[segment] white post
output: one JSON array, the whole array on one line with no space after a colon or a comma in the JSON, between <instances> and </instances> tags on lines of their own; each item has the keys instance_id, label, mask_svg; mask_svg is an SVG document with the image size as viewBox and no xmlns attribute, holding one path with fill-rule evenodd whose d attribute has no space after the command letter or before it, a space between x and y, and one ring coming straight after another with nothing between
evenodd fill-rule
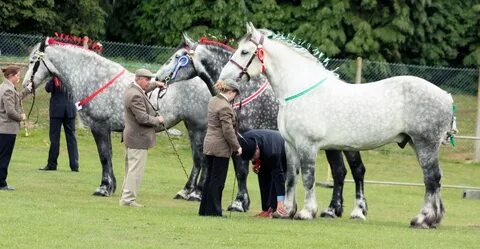
<instances>
[{"instance_id":1,"label":"white post","mask_svg":"<svg viewBox=\"0 0 480 249\"><path fill-rule=\"evenodd\" d=\"M362 71L362 59L361 57L357 57L356 64L356 69L355 82L356 84L360 84L361 83Z\"/></svg>"},{"instance_id":2,"label":"white post","mask_svg":"<svg viewBox=\"0 0 480 249\"><path fill-rule=\"evenodd\" d=\"M477 101L477 112L476 131L476 137L480 137L480 69L479 67L478 74L478 82ZM474 162L480 162L480 140L476 140L475 143L475 147Z\"/></svg>"}]
</instances>

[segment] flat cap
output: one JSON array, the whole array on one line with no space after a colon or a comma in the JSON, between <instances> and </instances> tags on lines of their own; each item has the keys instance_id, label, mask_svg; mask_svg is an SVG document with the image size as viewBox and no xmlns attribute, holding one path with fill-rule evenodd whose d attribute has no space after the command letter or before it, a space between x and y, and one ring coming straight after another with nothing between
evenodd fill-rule
<instances>
[{"instance_id":1,"label":"flat cap","mask_svg":"<svg viewBox=\"0 0 480 249\"><path fill-rule=\"evenodd\" d=\"M140 76L142 77L153 78L154 76L149 70L142 68L135 71L135 76L139 77Z\"/></svg>"},{"instance_id":2,"label":"flat cap","mask_svg":"<svg viewBox=\"0 0 480 249\"><path fill-rule=\"evenodd\" d=\"M240 93L239 87L240 89L238 82L233 79L224 79L225 85L231 88L239 93Z\"/></svg>"}]
</instances>

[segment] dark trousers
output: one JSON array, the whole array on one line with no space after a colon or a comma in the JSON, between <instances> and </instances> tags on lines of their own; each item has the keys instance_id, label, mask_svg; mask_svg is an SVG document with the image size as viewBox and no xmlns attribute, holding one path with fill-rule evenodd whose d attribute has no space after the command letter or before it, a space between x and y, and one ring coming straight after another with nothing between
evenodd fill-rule
<instances>
[{"instance_id":1,"label":"dark trousers","mask_svg":"<svg viewBox=\"0 0 480 249\"><path fill-rule=\"evenodd\" d=\"M199 210L199 215L204 216L222 216L222 194L224 187L228 170L228 166L229 158L218 157L206 155L207 171L207 175L205 185L202 193L202 197Z\"/></svg>"},{"instance_id":2,"label":"dark trousers","mask_svg":"<svg viewBox=\"0 0 480 249\"><path fill-rule=\"evenodd\" d=\"M267 211L269 207L276 211L277 203L277 196L285 196L285 176L283 172L287 169L285 168L286 162L281 165L262 165L258 174L258 178L261 198L262 206L262 211Z\"/></svg>"},{"instance_id":3,"label":"dark trousers","mask_svg":"<svg viewBox=\"0 0 480 249\"><path fill-rule=\"evenodd\" d=\"M262 211L266 211L270 208L274 209L275 211L277 205L276 196L277 196L274 186L273 188L272 176L271 171L263 168L258 172L258 179L260 191L262 210Z\"/></svg>"},{"instance_id":4,"label":"dark trousers","mask_svg":"<svg viewBox=\"0 0 480 249\"><path fill-rule=\"evenodd\" d=\"M78 153L77 142L75 134L75 118L50 118L50 122L49 135L51 145L50 146L47 166L50 168L57 169L57 160L59 155L60 143L60 137L61 127L63 124L66 139L69 158L69 164L71 169L78 169Z\"/></svg>"},{"instance_id":5,"label":"dark trousers","mask_svg":"<svg viewBox=\"0 0 480 249\"><path fill-rule=\"evenodd\" d=\"M16 134L0 134L0 187L8 186L7 185L6 178L7 178L9 165L13 151L15 143L16 138Z\"/></svg>"}]
</instances>

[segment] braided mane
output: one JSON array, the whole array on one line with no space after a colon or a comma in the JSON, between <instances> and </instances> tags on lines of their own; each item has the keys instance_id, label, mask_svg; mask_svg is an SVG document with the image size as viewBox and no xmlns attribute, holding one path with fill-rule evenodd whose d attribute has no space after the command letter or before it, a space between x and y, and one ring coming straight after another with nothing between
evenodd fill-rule
<instances>
[{"instance_id":1,"label":"braided mane","mask_svg":"<svg viewBox=\"0 0 480 249\"><path fill-rule=\"evenodd\" d=\"M311 44L303 40L297 38L288 34L286 36L283 34L278 34L274 33L270 38L280 42L293 49L303 56L310 59L315 61L321 64L326 68L330 59L331 58L325 57L324 53L319 50L321 49L315 48L311 48ZM304 47L306 44L306 48Z\"/></svg>"},{"instance_id":2,"label":"braided mane","mask_svg":"<svg viewBox=\"0 0 480 249\"><path fill-rule=\"evenodd\" d=\"M235 49L228 45L224 43L217 41L211 40L205 37L201 37L199 41L200 44L209 45L213 45L217 46L222 47L227 50L232 51L232 52L236 50Z\"/></svg>"},{"instance_id":3,"label":"braided mane","mask_svg":"<svg viewBox=\"0 0 480 249\"><path fill-rule=\"evenodd\" d=\"M93 51L97 53L101 53L103 49L103 47L100 43L88 38L89 37L83 37L83 38L72 35L58 34L56 31L54 37L48 37L47 41L49 45L72 45L77 47L87 49ZM88 45L87 48L84 47L84 43Z\"/></svg>"}]
</instances>

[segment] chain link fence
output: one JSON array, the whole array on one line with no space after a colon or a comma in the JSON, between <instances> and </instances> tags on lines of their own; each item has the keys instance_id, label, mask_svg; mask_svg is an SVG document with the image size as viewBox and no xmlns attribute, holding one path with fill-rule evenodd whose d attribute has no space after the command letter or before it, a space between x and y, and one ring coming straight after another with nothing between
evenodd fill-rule
<instances>
[{"instance_id":1,"label":"chain link fence","mask_svg":"<svg viewBox=\"0 0 480 249\"><path fill-rule=\"evenodd\" d=\"M462 136L475 136L477 105L477 99L479 80L479 70L472 68L433 67L429 66L410 65L370 61L363 61L361 69L361 83L376 81L392 76L405 75L411 75L423 78L451 93L456 103L457 111L457 124ZM104 47L102 54L106 58L118 62L131 71L143 67L155 72L173 54L175 48L103 41L99 41ZM26 65L30 51L34 45L46 37L18 34L0 33L0 66L16 63ZM469 161L474 160L474 140L457 139L457 146L453 149L444 150L443 154L452 160ZM328 65L328 69L335 69L341 78L348 82L355 82L356 75L357 60L331 59ZM44 126L48 124L48 96L45 91L38 91L36 107L37 111L32 112L39 117L35 125ZM30 108L30 99L24 103L25 109Z\"/></svg>"}]
</instances>

